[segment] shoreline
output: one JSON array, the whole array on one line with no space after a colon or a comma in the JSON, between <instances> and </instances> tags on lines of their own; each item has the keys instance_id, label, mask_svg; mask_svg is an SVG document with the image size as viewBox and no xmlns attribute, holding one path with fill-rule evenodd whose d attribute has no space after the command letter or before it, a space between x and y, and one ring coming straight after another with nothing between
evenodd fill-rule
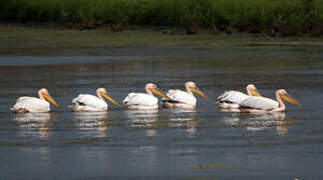
<instances>
[{"instance_id":1,"label":"shoreline","mask_svg":"<svg viewBox=\"0 0 323 180\"><path fill-rule=\"evenodd\" d=\"M190 54L189 51L210 51L211 56L213 51L219 51L229 49L243 49L247 50L254 49L293 49L297 48L304 49L310 48L318 51L323 50L323 38L319 37L314 38L305 34L301 36L293 37L271 37L265 34L252 34L235 31L231 34L227 34L223 32L214 35L207 29L201 29L196 35L189 35L185 34L185 29L181 28L157 27L132 27L127 30L119 32L114 32L108 27L104 27L91 30L83 30L59 28L53 28L46 25L34 25L28 26L20 24L0 24L0 43L0 52L1 56L9 56L16 55L20 56L41 55L85 55L96 56L119 55L140 55L177 54L177 51Z\"/></svg>"}]
</instances>

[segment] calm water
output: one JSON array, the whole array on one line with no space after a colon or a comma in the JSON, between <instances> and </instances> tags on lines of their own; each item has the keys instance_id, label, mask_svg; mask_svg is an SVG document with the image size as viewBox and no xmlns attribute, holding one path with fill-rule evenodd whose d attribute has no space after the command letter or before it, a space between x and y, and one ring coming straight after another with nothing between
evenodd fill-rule
<instances>
[{"instance_id":1,"label":"calm water","mask_svg":"<svg viewBox=\"0 0 323 180\"><path fill-rule=\"evenodd\" d=\"M67 57L47 56L26 57L20 56L0 57L0 174L3 179L107 179L126 179L130 178L141 179L233 179L322 179L323 143L323 51L303 48L259 49L233 51L228 50L212 56L202 50L195 50L185 57L185 52L169 56L71 56ZM106 87L110 95L120 102L131 91L144 91L143 87L148 82L155 82L163 92L171 88L184 89L185 81L194 81L209 96L210 102L198 97L197 109L188 111L160 109L153 111L133 111L117 108L110 104L108 113L73 113L67 107L78 93L94 93L97 87ZM265 114L245 114L222 112L217 109L214 103L216 97L225 90L234 89L242 91L248 83L254 83L264 96L273 98L275 89L284 88L302 103L302 108L288 104L287 113ZM52 107L53 112L34 114L13 114L8 110L15 102L17 98L24 95L35 96L40 87L46 87L54 98L63 106L59 109Z\"/></svg>"}]
</instances>

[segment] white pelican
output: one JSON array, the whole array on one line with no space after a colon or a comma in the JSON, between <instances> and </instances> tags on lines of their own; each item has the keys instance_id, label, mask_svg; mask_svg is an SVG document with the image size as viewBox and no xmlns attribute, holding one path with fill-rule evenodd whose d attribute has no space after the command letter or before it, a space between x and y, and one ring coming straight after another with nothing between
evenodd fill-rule
<instances>
[{"instance_id":1,"label":"white pelican","mask_svg":"<svg viewBox=\"0 0 323 180\"><path fill-rule=\"evenodd\" d=\"M16 103L13 108L9 108L12 110L16 112L16 113L39 112L49 112L50 110L50 106L49 102L57 107L59 107L58 103L50 96L47 89L43 88L38 91L39 98L33 97L28 97L24 96L17 99Z\"/></svg>"},{"instance_id":2,"label":"white pelican","mask_svg":"<svg viewBox=\"0 0 323 180\"><path fill-rule=\"evenodd\" d=\"M158 109L158 99L152 95L155 94L162 97L166 99L170 99L169 97L162 92L158 90L156 85L152 83L148 83L145 87L146 93L129 93L127 97L123 100L123 102L128 109L144 109L142 110L151 109Z\"/></svg>"},{"instance_id":3,"label":"white pelican","mask_svg":"<svg viewBox=\"0 0 323 180\"><path fill-rule=\"evenodd\" d=\"M104 97L105 98L112 103L117 106L120 106L116 101L109 96L107 94L107 90L104 88L98 88L96 91L97 96L92 95L88 94L79 94L77 97L72 100L73 105L68 107L72 108L73 111L82 112L90 112L103 111L107 111L108 109L108 104L104 101Z\"/></svg>"},{"instance_id":4,"label":"white pelican","mask_svg":"<svg viewBox=\"0 0 323 180\"><path fill-rule=\"evenodd\" d=\"M275 101L271 99L263 97L259 97L251 96L249 97L239 104L241 112L253 113L262 112L283 112L286 110L286 106L282 100L284 100L290 103L294 104L298 106L302 105L295 99L290 95L288 94L286 90L282 89L280 89L276 91L276 98L278 102L278 103ZM279 104L279 105L276 104L280 103Z\"/></svg>"},{"instance_id":5,"label":"white pelican","mask_svg":"<svg viewBox=\"0 0 323 180\"><path fill-rule=\"evenodd\" d=\"M169 90L167 94L166 95L171 98L169 99L163 99L163 106L169 108L194 108L196 105L196 99L193 94L194 93L198 94L199 95L205 99L208 100L208 97L200 90L199 90L194 82L187 82L186 84L185 82L186 91L176 90Z\"/></svg>"},{"instance_id":6,"label":"white pelican","mask_svg":"<svg viewBox=\"0 0 323 180\"><path fill-rule=\"evenodd\" d=\"M249 84L246 88L247 94L237 91L232 91L234 90L224 92L224 93L217 98L217 102L216 102L219 106L220 108L227 109L235 109L239 108L239 104L251 96L261 96L254 84ZM278 107L278 102L277 105Z\"/></svg>"}]
</instances>

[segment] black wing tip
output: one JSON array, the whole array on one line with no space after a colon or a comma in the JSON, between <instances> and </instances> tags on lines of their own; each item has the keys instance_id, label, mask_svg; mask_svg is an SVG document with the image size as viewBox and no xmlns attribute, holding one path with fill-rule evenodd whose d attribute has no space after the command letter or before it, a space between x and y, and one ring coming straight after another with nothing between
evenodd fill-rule
<instances>
[{"instance_id":1,"label":"black wing tip","mask_svg":"<svg viewBox=\"0 0 323 180\"><path fill-rule=\"evenodd\" d=\"M174 100L163 99L162 102L173 103L181 103L181 102Z\"/></svg>"}]
</instances>

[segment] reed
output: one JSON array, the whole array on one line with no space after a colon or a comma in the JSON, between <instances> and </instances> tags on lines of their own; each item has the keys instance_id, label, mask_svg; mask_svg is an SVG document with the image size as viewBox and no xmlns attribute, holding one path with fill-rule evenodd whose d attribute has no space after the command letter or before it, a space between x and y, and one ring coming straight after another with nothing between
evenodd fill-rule
<instances>
[{"instance_id":1,"label":"reed","mask_svg":"<svg viewBox=\"0 0 323 180\"><path fill-rule=\"evenodd\" d=\"M300 33L310 33L323 34L323 0L157 0L71 0L0 0L0 20L3 22L18 22L23 23L28 22L39 23L80 24L108 24L117 25L121 27L126 27L130 25L176 26L185 27L195 27L212 28L216 27L223 30L229 27L235 28L241 31L258 32L279 32L283 35L296 35Z\"/></svg>"}]
</instances>

